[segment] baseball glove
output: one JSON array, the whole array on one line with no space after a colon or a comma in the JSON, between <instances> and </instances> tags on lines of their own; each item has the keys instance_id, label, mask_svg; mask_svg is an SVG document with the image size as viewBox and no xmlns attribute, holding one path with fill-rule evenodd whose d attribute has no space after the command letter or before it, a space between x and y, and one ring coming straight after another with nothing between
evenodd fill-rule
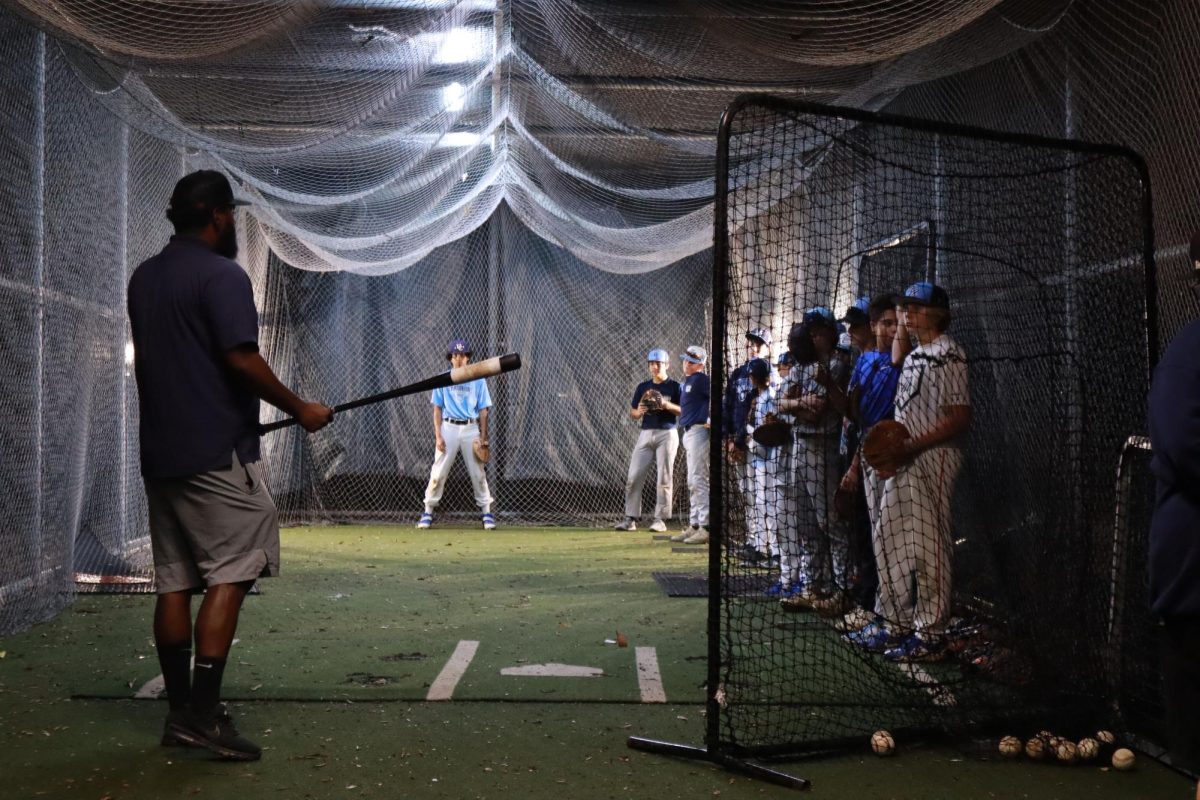
<instances>
[{"instance_id":1,"label":"baseball glove","mask_svg":"<svg viewBox=\"0 0 1200 800\"><path fill-rule=\"evenodd\" d=\"M878 472L885 475L893 475L905 461L901 444L911 436L903 424L894 420L883 420L869 429L862 443L862 454L868 464Z\"/></svg>"},{"instance_id":2,"label":"baseball glove","mask_svg":"<svg viewBox=\"0 0 1200 800\"><path fill-rule=\"evenodd\" d=\"M656 411L661 410L663 401L663 396L660 391L653 389L648 389L643 395L640 402L649 411Z\"/></svg>"},{"instance_id":3,"label":"baseball glove","mask_svg":"<svg viewBox=\"0 0 1200 800\"><path fill-rule=\"evenodd\" d=\"M475 439L472 444L472 449L474 456L479 463L484 464L488 463L490 456L490 449L488 445L481 443L479 439Z\"/></svg>"},{"instance_id":4,"label":"baseball glove","mask_svg":"<svg viewBox=\"0 0 1200 800\"><path fill-rule=\"evenodd\" d=\"M792 443L792 432L789 424L772 417L766 422L756 428L752 433L752 438L758 443L767 447L776 447Z\"/></svg>"}]
</instances>

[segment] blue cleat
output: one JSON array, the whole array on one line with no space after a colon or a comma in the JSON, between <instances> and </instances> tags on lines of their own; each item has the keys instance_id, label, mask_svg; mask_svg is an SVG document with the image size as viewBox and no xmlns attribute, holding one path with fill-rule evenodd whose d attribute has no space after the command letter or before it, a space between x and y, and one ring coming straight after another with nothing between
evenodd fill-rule
<instances>
[{"instance_id":1,"label":"blue cleat","mask_svg":"<svg viewBox=\"0 0 1200 800\"><path fill-rule=\"evenodd\" d=\"M433 515L429 512L423 512L416 526L419 529L428 529L431 525L433 521Z\"/></svg>"},{"instance_id":2,"label":"blue cleat","mask_svg":"<svg viewBox=\"0 0 1200 800\"><path fill-rule=\"evenodd\" d=\"M884 652L884 657L889 660L901 663L926 662L942 660L946 653L942 637L924 637L919 633L915 632L904 637L899 643Z\"/></svg>"},{"instance_id":3,"label":"blue cleat","mask_svg":"<svg viewBox=\"0 0 1200 800\"><path fill-rule=\"evenodd\" d=\"M494 516L490 512L482 514L482 521L483 529L488 530L494 530L496 527Z\"/></svg>"},{"instance_id":4,"label":"blue cleat","mask_svg":"<svg viewBox=\"0 0 1200 800\"><path fill-rule=\"evenodd\" d=\"M844 634L847 641L870 652L882 652L887 650L895 644L894 637L881 621L874 621L857 631Z\"/></svg>"}]
</instances>

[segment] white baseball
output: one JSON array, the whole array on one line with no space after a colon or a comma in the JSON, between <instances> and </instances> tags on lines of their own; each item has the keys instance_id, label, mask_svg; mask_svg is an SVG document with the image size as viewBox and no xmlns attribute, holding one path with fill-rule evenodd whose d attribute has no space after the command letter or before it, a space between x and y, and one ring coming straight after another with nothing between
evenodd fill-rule
<instances>
[{"instance_id":1,"label":"white baseball","mask_svg":"<svg viewBox=\"0 0 1200 800\"><path fill-rule=\"evenodd\" d=\"M1095 737L1101 744L1113 744L1115 741L1115 736L1111 731L1105 730L1099 730Z\"/></svg>"},{"instance_id":2,"label":"white baseball","mask_svg":"<svg viewBox=\"0 0 1200 800\"><path fill-rule=\"evenodd\" d=\"M1130 750L1126 748L1120 748L1113 753L1112 760L1112 766L1118 770L1128 770L1132 768L1136 760L1135 754Z\"/></svg>"},{"instance_id":3,"label":"white baseball","mask_svg":"<svg viewBox=\"0 0 1200 800\"><path fill-rule=\"evenodd\" d=\"M1079 758L1086 761L1095 759L1099 755L1100 749L1099 742L1095 739L1088 737L1079 741L1077 747Z\"/></svg>"},{"instance_id":4,"label":"white baseball","mask_svg":"<svg viewBox=\"0 0 1200 800\"><path fill-rule=\"evenodd\" d=\"M1025 751L1027 756L1032 759L1041 759L1045 754L1045 745L1043 741L1040 737L1033 737L1026 742L1025 747Z\"/></svg>"},{"instance_id":5,"label":"white baseball","mask_svg":"<svg viewBox=\"0 0 1200 800\"><path fill-rule=\"evenodd\" d=\"M884 730L874 732L871 738L871 747L874 753L880 756L887 756L893 753L895 746L895 742L890 733Z\"/></svg>"},{"instance_id":6,"label":"white baseball","mask_svg":"<svg viewBox=\"0 0 1200 800\"><path fill-rule=\"evenodd\" d=\"M1007 758L1019 757L1023 749L1021 741L1015 736L1005 736L999 740L999 751L1001 755Z\"/></svg>"},{"instance_id":7,"label":"white baseball","mask_svg":"<svg viewBox=\"0 0 1200 800\"><path fill-rule=\"evenodd\" d=\"M1059 761L1068 764L1075 763L1078 757L1078 750L1076 745L1069 741L1063 741L1058 746L1056 750L1056 755Z\"/></svg>"}]
</instances>

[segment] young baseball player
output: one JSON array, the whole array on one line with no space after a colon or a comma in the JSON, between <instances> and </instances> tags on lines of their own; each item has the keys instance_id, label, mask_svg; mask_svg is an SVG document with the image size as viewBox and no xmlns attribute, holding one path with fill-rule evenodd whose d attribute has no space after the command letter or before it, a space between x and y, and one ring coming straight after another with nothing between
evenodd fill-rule
<instances>
[{"instance_id":1,"label":"young baseball player","mask_svg":"<svg viewBox=\"0 0 1200 800\"><path fill-rule=\"evenodd\" d=\"M486 380L480 378L469 382L435 389L431 398L435 444L435 454L424 499L425 507L417 526L420 530L431 527L434 512L443 494L446 479L457 455L461 452L473 487L475 500L481 511L483 529L492 531L496 526L491 507L493 500L488 485L484 466L474 454L474 443L478 440L481 450L489 450L488 419L492 402ZM465 340L457 337L448 344L447 357L453 368L461 368L469 364L473 351Z\"/></svg>"},{"instance_id":2,"label":"young baseball player","mask_svg":"<svg viewBox=\"0 0 1200 800\"><path fill-rule=\"evenodd\" d=\"M779 555L777 532L780 507L778 494L779 478L777 472L779 447L767 447L755 441L750 434L757 428L776 416L775 391L771 385L772 369L767 359L755 358L748 363L748 371L752 387L747 413L746 436L748 457L747 470L753 493L752 520L747 543L756 552L767 557L752 559L756 561L768 560Z\"/></svg>"},{"instance_id":3,"label":"young baseball player","mask_svg":"<svg viewBox=\"0 0 1200 800\"><path fill-rule=\"evenodd\" d=\"M702 347L692 344L681 356L685 378L682 387L681 413L677 422L683 433L682 442L686 452L687 482L689 493L689 524L678 534L672 536L670 540L690 544L703 544L709 541L709 452L710 378L704 371L708 352Z\"/></svg>"},{"instance_id":4,"label":"young baseball player","mask_svg":"<svg viewBox=\"0 0 1200 800\"><path fill-rule=\"evenodd\" d=\"M652 462L657 467L657 495L653 521L649 530L663 532L672 512L673 469L679 442L676 429L680 412L681 388L679 383L668 377L669 355L665 349L653 349L648 353L647 361L651 379L639 383L634 392L629 413L631 418L641 423L641 429L632 454L625 487L625 519L615 526L615 530L634 531L641 512L642 490ZM657 395L652 402L647 393L653 390Z\"/></svg>"},{"instance_id":5,"label":"young baseball player","mask_svg":"<svg viewBox=\"0 0 1200 800\"><path fill-rule=\"evenodd\" d=\"M951 319L949 296L943 288L924 281L908 287L900 301L906 329L914 334L919 345L904 358L895 394L895 419L904 425L911 436L894 447L903 464L894 475L886 476L879 504L878 541L882 557L879 562L881 584L887 587L886 596L881 593L881 614L907 633L885 656L895 660L928 660L940 657L944 646L941 635L950 612L952 551L950 507L953 485L963 461L962 441L970 423L967 359L963 348L947 334Z\"/></svg>"},{"instance_id":6,"label":"young baseball player","mask_svg":"<svg viewBox=\"0 0 1200 800\"><path fill-rule=\"evenodd\" d=\"M752 387L749 375L749 363L756 358L769 359L772 337L765 328L755 328L747 331L745 338L746 361L731 373L726 384L722 407L722 419L724 423L723 446L741 494L746 530L750 531L753 525L754 488L746 467L747 441L745 430L747 414ZM752 561L765 556L746 544L743 554ZM735 512L731 507L730 515Z\"/></svg>"},{"instance_id":7,"label":"young baseball player","mask_svg":"<svg viewBox=\"0 0 1200 800\"><path fill-rule=\"evenodd\" d=\"M805 313L804 318L817 357L815 363L796 367L800 388L798 397L778 400L779 410L795 416L793 457L799 510L796 519L799 530L799 563L797 571L802 590L786 601L799 607L843 589L848 581L846 533L836 522L833 513L833 496L838 484L837 455L841 417L828 402L829 391L823 383L833 383L840 387L844 386L847 374L846 359L837 350L837 325L832 313L826 307L815 307Z\"/></svg>"},{"instance_id":8,"label":"young baseball player","mask_svg":"<svg viewBox=\"0 0 1200 800\"><path fill-rule=\"evenodd\" d=\"M900 370L892 360L892 341L896 333L897 317L894 296L882 295L871 301L868 312L872 333L870 339L872 349L863 353L854 365L848 388L850 415L859 431L865 431L880 421L893 418L895 396ZM856 497L861 489L865 494L867 513L867 529L874 558L868 569L876 573L885 571L886 555L876 534L878 524L883 482L855 447L853 458L840 483L840 490ZM884 607L894 605L891 599L892 587L885 582L871 581L873 590L879 592L880 597L858 598L881 614ZM881 621L857 642L872 649L880 649L891 640L887 624Z\"/></svg>"}]
</instances>

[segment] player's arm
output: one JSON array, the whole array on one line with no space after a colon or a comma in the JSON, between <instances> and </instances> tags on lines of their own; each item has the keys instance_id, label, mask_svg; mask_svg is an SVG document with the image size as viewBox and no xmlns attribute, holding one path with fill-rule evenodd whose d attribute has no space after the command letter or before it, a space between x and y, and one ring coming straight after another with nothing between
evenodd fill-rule
<instances>
[{"instance_id":1,"label":"player's arm","mask_svg":"<svg viewBox=\"0 0 1200 800\"><path fill-rule=\"evenodd\" d=\"M681 415L681 395L674 400L664 394L662 398L660 408L676 416ZM677 392L682 392L680 388Z\"/></svg>"},{"instance_id":2,"label":"player's arm","mask_svg":"<svg viewBox=\"0 0 1200 800\"><path fill-rule=\"evenodd\" d=\"M635 394L631 404L630 417L634 420L640 420L644 417L648 410L643 401L644 395L640 396L637 394L637 390L635 387Z\"/></svg>"},{"instance_id":3,"label":"player's arm","mask_svg":"<svg viewBox=\"0 0 1200 800\"><path fill-rule=\"evenodd\" d=\"M912 348L911 338L905 323L906 317L902 307L897 307L897 326L892 345L891 359L893 366L898 367L902 366L905 359Z\"/></svg>"},{"instance_id":4,"label":"player's arm","mask_svg":"<svg viewBox=\"0 0 1200 800\"><path fill-rule=\"evenodd\" d=\"M840 482L839 488L848 491L855 491L858 486L860 478L861 462L861 448L855 450L854 456L849 467Z\"/></svg>"},{"instance_id":5,"label":"player's arm","mask_svg":"<svg viewBox=\"0 0 1200 800\"><path fill-rule=\"evenodd\" d=\"M971 419L971 406L955 405L941 407L938 421L932 428L918 436L911 437L903 441L903 453L910 458L923 451L946 443L965 433L969 427Z\"/></svg>"},{"instance_id":6,"label":"player's arm","mask_svg":"<svg viewBox=\"0 0 1200 800\"><path fill-rule=\"evenodd\" d=\"M322 404L303 400L280 381L260 354L256 345L252 343L243 343L225 352L225 362L231 371L245 382L257 397L294 417L306 431L315 432L329 423L333 416L333 410Z\"/></svg>"},{"instance_id":7,"label":"player's arm","mask_svg":"<svg viewBox=\"0 0 1200 800\"><path fill-rule=\"evenodd\" d=\"M440 452L444 452L446 447L442 434L442 429L443 417L442 408L435 404L431 406L433 410L432 415L435 437L436 449Z\"/></svg>"},{"instance_id":8,"label":"player's arm","mask_svg":"<svg viewBox=\"0 0 1200 800\"><path fill-rule=\"evenodd\" d=\"M816 382L826 390L827 402L840 416L847 416L850 405L850 401L842 381L835 378L829 371L824 364L818 363L816 367L815 378Z\"/></svg>"},{"instance_id":9,"label":"player's arm","mask_svg":"<svg viewBox=\"0 0 1200 800\"><path fill-rule=\"evenodd\" d=\"M489 442L488 432L489 426L489 416L490 408L485 407L479 411L479 439L482 446L488 446Z\"/></svg>"},{"instance_id":10,"label":"player's arm","mask_svg":"<svg viewBox=\"0 0 1200 800\"><path fill-rule=\"evenodd\" d=\"M809 423L815 423L821 420L829 406L827 396L823 394L811 393L806 393L797 398L782 398L777 401L777 406L780 411L794 415L798 421Z\"/></svg>"}]
</instances>

